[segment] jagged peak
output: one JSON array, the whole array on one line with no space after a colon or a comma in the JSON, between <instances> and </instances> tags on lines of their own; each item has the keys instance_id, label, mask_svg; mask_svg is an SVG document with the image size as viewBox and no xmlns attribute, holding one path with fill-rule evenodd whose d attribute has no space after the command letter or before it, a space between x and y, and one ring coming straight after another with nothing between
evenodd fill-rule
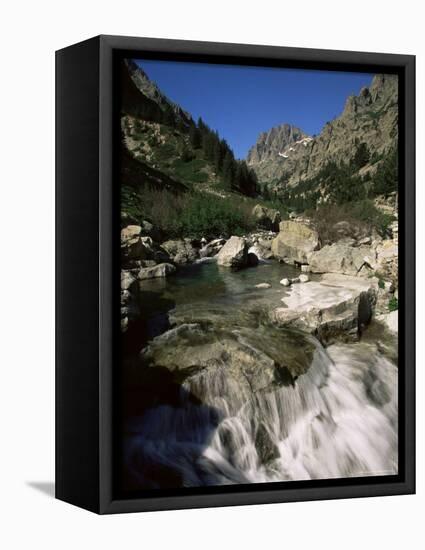
<instances>
[{"instance_id":1,"label":"jagged peak","mask_svg":"<svg viewBox=\"0 0 425 550\"><path fill-rule=\"evenodd\" d=\"M367 107L380 100L397 95L397 91L398 79L397 75L385 74L376 74L372 80L370 86L362 87L358 95L352 95L347 98L344 109L343 114L348 114L357 112L359 108Z\"/></svg>"}]
</instances>

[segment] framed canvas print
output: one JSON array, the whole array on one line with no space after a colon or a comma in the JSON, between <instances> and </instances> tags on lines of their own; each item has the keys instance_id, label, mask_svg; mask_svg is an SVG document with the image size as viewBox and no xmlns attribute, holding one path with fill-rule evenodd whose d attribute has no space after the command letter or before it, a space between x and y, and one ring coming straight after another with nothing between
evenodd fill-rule
<instances>
[{"instance_id":1,"label":"framed canvas print","mask_svg":"<svg viewBox=\"0 0 425 550\"><path fill-rule=\"evenodd\" d=\"M414 220L415 104L413 56L101 36L57 51L56 110L57 228L56 497L99 513L108 513L414 493L415 488L414 345Z\"/></svg>"}]
</instances>

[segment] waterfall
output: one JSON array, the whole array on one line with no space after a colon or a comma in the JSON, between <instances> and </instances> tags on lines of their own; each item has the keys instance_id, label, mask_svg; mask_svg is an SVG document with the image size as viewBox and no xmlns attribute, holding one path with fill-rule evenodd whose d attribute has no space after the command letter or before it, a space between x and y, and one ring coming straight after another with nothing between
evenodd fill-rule
<instances>
[{"instance_id":1,"label":"waterfall","mask_svg":"<svg viewBox=\"0 0 425 550\"><path fill-rule=\"evenodd\" d=\"M146 411L141 418L133 419L125 448L126 467L141 488L215 485L397 474L397 367L377 352L374 345L363 343L333 345L325 350L313 337L314 347L311 364L307 371L289 383L258 391L230 375L226 362L202 369L185 379L181 386L179 404L160 404Z\"/></svg>"}]
</instances>

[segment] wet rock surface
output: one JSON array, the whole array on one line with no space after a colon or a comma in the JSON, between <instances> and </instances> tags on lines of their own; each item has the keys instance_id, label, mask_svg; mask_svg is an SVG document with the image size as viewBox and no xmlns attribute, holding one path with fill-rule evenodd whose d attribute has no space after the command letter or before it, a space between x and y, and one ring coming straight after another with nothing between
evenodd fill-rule
<instances>
[{"instance_id":1,"label":"wet rock surface","mask_svg":"<svg viewBox=\"0 0 425 550\"><path fill-rule=\"evenodd\" d=\"M319 282L313 281L291 286L288 296L282 298L282 305L271 312L272 320L282 326L291 326L314 333L325 344L339 339L358 339L360 332L370 321L377 293L377 280L367 280L340 275L326 274Z\"/></svg>"}]
</instances>

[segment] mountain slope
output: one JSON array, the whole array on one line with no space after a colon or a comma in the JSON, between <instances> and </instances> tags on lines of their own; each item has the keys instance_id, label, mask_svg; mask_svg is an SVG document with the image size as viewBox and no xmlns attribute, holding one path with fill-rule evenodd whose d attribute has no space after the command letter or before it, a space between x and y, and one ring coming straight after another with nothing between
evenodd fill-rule
<instances>
[{"instance_id":1,"label":"mountain slope","mask_svg":"<svg viewBox=\"0 0 425 550\"><path fill-rule=\"evenodd\" d=\"M137 114L137 107L146 106L145 112L139 112L144 119L150 110L152 110L152 120L158 122L171 122L175 125L180 125L184 128L194 124L191 115L185 111L178 105L164 95L159 88L133 60L128 60L124 63L122 72L123 94L122 100L123 110L128 114Z\"/></svg>"},{"instance_id":2,"label":"mountain slope","mask_svg":"<svg viewBox=\"0 0 425 550\"><path fill-rule=\"evenodd\" d=\"M257 180L254 172L248 169L245 161L237 160L226 141L200 119L196 124L190 114L168 98L134 61L126 59L121 68L120 118L121 132L120 171L122 223L127 224L129 219L139 224L147 220L163 231L164 235L178 237L199 234L201 226L212 231L220 226L222 234L241 232L252 226L254 221L252 201L257 194Z\"/></svg>"},{"instance_id":3,"label":"mountain slope","mask_svg":"<svg viewBox=\"0 0 425 550\"><path fill-rule=\"evenodd\" d=\"M279 188L292 187L317 175L329 162L348 163L355 158L357 150L362 146L366 162L361 166L362 174L376 170L375 165L381 157L396 145L398 130L398 88L397 77L392 75L376 75L373 79L370 87L363 88L357 96L350 96L347 100L342 114L332 121L326 124L319 135L293 146L293 139L281 139L281 135L292 135L287 129L292 127L285 125L260 135L257 142L248 154L247 161L249 165L256 173L260 181L271 183ZM302 136L306 137L302 130L294 129Z\"/></svg>"}]
</instances>

